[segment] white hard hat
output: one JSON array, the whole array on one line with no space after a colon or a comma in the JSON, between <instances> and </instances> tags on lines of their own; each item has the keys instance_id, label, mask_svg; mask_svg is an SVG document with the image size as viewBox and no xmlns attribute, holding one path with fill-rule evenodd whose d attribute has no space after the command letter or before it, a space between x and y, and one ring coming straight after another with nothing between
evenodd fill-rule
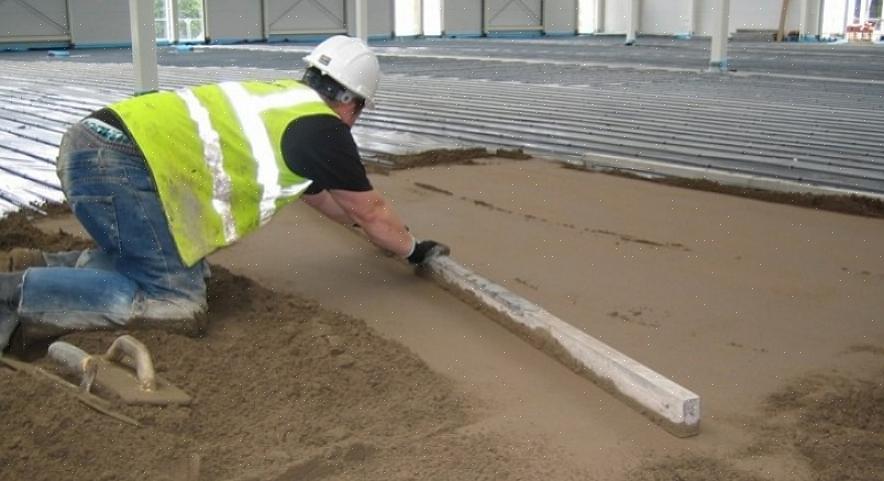
<instances>
[{"instance_id":1,"label":"white hard hat","mask_svg":"<svg viewBox=\"0 0 884 481\"><path fill-rule=\"evenodd\" d=\"M379 63L375 55L364 42L359 39L340 35L336 35L325 40L314 48L304 59L310 67L314 67L340 84L366 100L366 104L370 107L374 105L374 99L378 84L380 73Z\"/></svg>"}]
</instances>

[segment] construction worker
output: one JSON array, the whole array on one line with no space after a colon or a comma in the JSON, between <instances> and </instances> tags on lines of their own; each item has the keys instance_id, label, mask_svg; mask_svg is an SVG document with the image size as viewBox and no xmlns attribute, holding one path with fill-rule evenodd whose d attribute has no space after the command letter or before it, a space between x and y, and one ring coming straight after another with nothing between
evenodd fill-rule
<instances>
[{"instance_id":1,"label":"construction worker","mask_svg":"<svg viewBox=\"0 0 884 481\"><path fill-rule=\"evenodd\" d=\"M299 198L331 219L346 225L358 224L371 242L413 264L421 264L434 255L447 254L447 247L431 240L416 241L385 198L371 187L350 130L364 108L373 104L379 78L378 59L361 40L337 35L319 44L305 59L308 68L301 80L230 82L138 96L103 108L70 128L61 143L57 169L68 205L99 248L83 252L33 255L24 264L43 265L0 275L0 348L5 349L16 326L26 341L54 337L69 331L147 326L199 332L205 327L207 255L238 240L265 224L281 207Z\"/></svg>"}]
</instances>

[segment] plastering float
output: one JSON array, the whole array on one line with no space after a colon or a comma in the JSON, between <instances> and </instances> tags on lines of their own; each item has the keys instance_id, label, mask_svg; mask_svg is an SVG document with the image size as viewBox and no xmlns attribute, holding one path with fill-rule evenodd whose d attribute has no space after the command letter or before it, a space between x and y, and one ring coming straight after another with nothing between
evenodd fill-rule
<instances>
[{"instance_id":1,"label":"plastering float","mask_svg":"<svg viewBox=\"0 0 884 481\"><path fill-rule=\"evenodd\" d=\"M156 375L150 354L145 345L130 335L124 335L117 338L104 355L90 355L73 345L62 341L56 341L48 347L49 357L79 377L86 392L90 391L93 385L103 392L118 396L125 404L176 405L187 405L191 403L191 396L162 378Z\"/></svg>"}]
</instances>

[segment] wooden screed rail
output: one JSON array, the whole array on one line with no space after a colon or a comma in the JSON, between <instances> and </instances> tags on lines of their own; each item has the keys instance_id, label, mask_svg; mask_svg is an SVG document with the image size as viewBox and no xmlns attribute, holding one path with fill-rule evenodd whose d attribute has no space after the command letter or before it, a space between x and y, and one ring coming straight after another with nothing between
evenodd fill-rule
<instances>
[{"instance_id":1,"label":"wooden screed rail","mask_svg":"<svg viewBox=\"0 0 884 481\"><path fill-rule=\"evenodd\" d=\"M423 275L429 277L461 299L477 307L491 317L576 371L588 377L647 416L675 436L686 437L699 434L700 412L700 400L698 395L558 318L539 306L478 275L446 256L433 257L418 271Z\"/></svg>"}]
</instances>

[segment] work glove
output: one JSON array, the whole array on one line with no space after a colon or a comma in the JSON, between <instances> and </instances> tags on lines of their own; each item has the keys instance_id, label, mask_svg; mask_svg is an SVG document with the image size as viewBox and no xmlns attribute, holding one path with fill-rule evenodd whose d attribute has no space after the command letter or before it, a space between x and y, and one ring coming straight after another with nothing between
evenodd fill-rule
<instances>
[{"instance_id":1,"label":"work glove","mask_svg":"<svg viewBox=\"0 0 884 481\"><path fill-rule=\"evenodd\" d=\"M450 255L450 249L447 245L430 240L416 242L413 252L407 257L407 261L411 264L416 265L420 265L425 263L436 256Z\"/></svg>"}]
</instances>

